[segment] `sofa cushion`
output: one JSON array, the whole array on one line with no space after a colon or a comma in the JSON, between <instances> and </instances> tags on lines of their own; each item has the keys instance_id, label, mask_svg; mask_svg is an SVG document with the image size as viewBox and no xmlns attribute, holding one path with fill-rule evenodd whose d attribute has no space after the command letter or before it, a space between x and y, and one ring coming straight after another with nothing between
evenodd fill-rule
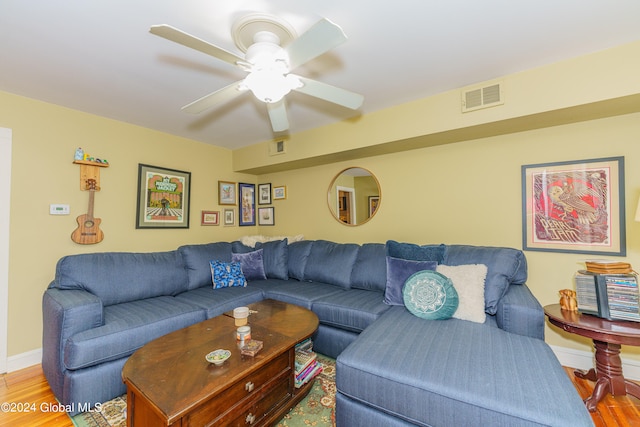
<instances>
[{"instance_id":1,"label":"sofa cushion","mask_svg":"<svg viewBox=\"0 0 640 427\"><path fill-rule=\"evenodd\" d=\"M451 280L441 274L434 271L424 270L414 274L407 280L403 289L403 297L406 308L414 315L427 320L441 320L450 318L456 310L458 306L458 296Z\"/></svg>"},{"instance_id":2,"label":"sofa cushion","mask_svg":"<svg viewBox=\"0 0 640 427\"><path fill-rule=\"evenodd\" d=\"M341 287L347 289L350 287L352 270L358 253L359 245L355 244L346 244L336 243L322 240L318 240L313 242L305 267L303 280L308 281L321 282Z\"/></svg>"},{"instance_id":3,"label":"sofa cushion","mask_svg":"<svg viewBox=\"0 0 640 427\"><path fill-rule=\"evenodd\" d=\"M305 269L314 241L306 241L294 242L289 245L288 262L288 276L300 280L304 280L304 275Z\"/></svg>"},{"instance_id":4,"label":"sofa cushion","mask_svg":"<svg viewBox=\"0 0 640 427\"><path fill-rule=\"evenodd\" d=\"M195 289L204 286L211 286L212 280L210 265L210 261L215 260L226 262L231 262L232 251L231 248L231 243L225 242L218 242L209 244L189 245L181 246L178 250L183 259L184 267L186 269L188 277L188 284L187 289Z\"/></svg>"},{"instance_id":5,"label":"sofa cushion","mask_svg":"<svg viewBox=\"0 0 640 427\"><path fill-rule=\"evenodd\" d=\"M82 289L100 297L104 306L159 296L175 295L186 290L187 280L181 257L176 250L166 252L140 253L114 252L84 254L65 256L58 261L53 287L60 289Z\"/></svg>"},{"instance_id":6,"label":"sofa cushion","mask_svg":"<svg viewBox=\"0 0 640 427\"><path fill-rule=\"evenodd\" d=\"M351 274L351 288L355 288L362 289L380 291L384 292L386 285L385 245L381 243L366 243L360 246Z\"/></svg>"},{"instance_id":7,"label":"sofa cushion","mask_svg":"<svg viewBox=\"0 0 640 427\"><path fill-rule=\"evenodd\" d=\"M311 309L314 301L332 294L341 292L340 288L323 283L317 282L306 282L294 280L283 281L274 279L268 279L265 281L253 281L249 284L249 288L253 287L261 289L266 299L273 299L293 304L309 309Z\"/></svg>"},{"instance_id":8,"label":"sofa cushion","mask_svg":"<svg viewBox=\"0 0 640 427\"><path fill-rule=\"evenodd\" d=\"M206 319L214 317L240 306L245 306L252 303L263 300L263 294L261 290L257 288L253 288L249 287L231 287L213 290L208 287L199 288L185 292L176 296L175 299L203 309L206 313Z\"/></svg>"},{"instance_id":9,"label":"sofa cushion","mask_svg":"<svg viewBox=\"0 0 640 427\"><path fill-rule=\"evenodd\" d=\"M427 321L411 315L404 307L391 307L337 357L337 392L351 399L390 414L402 414L406 421L417 425L488 426L536 425L575 426L592 425L589 414L568 377L549 346L541 340L514 334L481 324L454 319L439 321Z\"/></svg>"},{"instance_id":10,"label":"sofa cushion","mask_svg":"<svg viewBox=\"0 0 640 427\"><path fill-rule=\"evenodd\" d=\"M386 255L391 257L417 261L436 261L439 265L443 261L447 247L443 244L437 245L427 245L421 246L409 243L402 243L392 240L386 241Z\"/></svg>"},{"instance_id":11,"label":"sofa cushion","mask_svg":"<svg viewBox=\"0 0 640 427\"><path fill-rule=\"evenodd\" d=\"M458 294L458 307L453 315L454 318L481 323L485 323L486 317L484 309L484 284L487 272L487 267L483 264L476 264L456 266L449 266L441 264L437 266L436 271L442 274L450 279Z\"/></svg>"},{"instance_id":12,"label":"sofa cushion","mask_svg":"<svg viewBox=\"0 0 640 427\"><path fill-rule=\"evenodd\" d=\"M205 320L205 313L203 309L194 305L180 301L173 297L162 296L112 305L104 308L104 325L77 333L64 342L64 364L67 369L74 370L80 369L129 356L135 351L148 342L163 335L198 322Z\"/></svg>"},{"instance_id":13,"label":"sofa cushion","mask_svg":"<svg viewBox=\"0 0 640 427\"><path fill-rule=\"evenodd\" d=\"M403 296L403 287L408 278L419 271L428 270L435 270L437 263L436 261L415 261L387 256L385 261L386 265L386 284L384 296L384 303L390 305L404 305Z\"/></svg>"},{"instance_id":14,"label":"sofa cushion","mask_svg":"<svg viewBox=\"0 0 640 427\"><path fill-rule=\"evenodd\" d=\"M311 309L317 314L321 324L355 332L360 332L370 325L384 312L390 307L382 302L382 292L358 289L340 290L341 291L317 299L313 301Z\"/></svg>"},{"instance_id":15,"label":"sofa cushion","mask_svg":"<svg viewBox=\"0 0 640 427\"><path fill-rule=\"evenodd\" d=\"M526 259L522 251L510 248L474 246L466 245L448 245L443 264L455 266L470 264L485 264L488 270L485 282L485 311L489 314L496 314L498 303L507 290L510 284L525 284L527 277L527 266Z\"/></svg>"},{"instance_id":16,"label":"sofa cushion","mask_svg":"<svg viewBox=\"0 0 640 427\"><path fill-rule=\"evenodd\" d=\"M242 273L247 280L264 280L267 278L265 273L263 259L263 249L258 250L246 253L232 253L232 262L239 262L241 267Z\"/></svg>"},{"instance_id":17,"label":"sofa cushion","mask_svg":"<svg viewBox=\"0 0 640 427\"><path fill-rule=\"evenodd\" d=\"M289 247L287 239L264 242L258 242L253 248L244 244L239 241L232 242L232 252L236 254L244 254L262 250L263 266L266 278L286 280L289 278L288 263L288 257Z\"/></svg>"}]
</instances>

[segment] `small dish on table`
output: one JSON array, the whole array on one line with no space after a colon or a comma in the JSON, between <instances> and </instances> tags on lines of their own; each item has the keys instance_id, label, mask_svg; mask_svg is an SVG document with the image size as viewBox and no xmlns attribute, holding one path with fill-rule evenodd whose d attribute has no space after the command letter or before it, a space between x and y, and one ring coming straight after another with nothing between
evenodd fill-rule
<instances>
[{"instance_id":1,"label":"small dish on table","mask_svg":"<svg viewBox=\"0 0 640 427\"><path fill-rule=\"evenodd\" d=\"M215 364L217 366L221 365L230 357L231 353L229 350L222 349L218 349L211 352L206 355L206 360L211 363Z\"/></svg>"}]
</instances>

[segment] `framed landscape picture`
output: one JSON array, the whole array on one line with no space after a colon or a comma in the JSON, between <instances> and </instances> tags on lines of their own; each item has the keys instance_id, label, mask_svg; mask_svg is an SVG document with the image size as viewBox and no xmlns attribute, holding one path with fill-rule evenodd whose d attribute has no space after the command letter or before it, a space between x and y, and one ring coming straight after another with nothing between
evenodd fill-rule
<instances>
[{"instance_id":1,"label":"framed landscape picture","mask_svg":"<svg viewBox=\"0 0 640 427\"><path fill-rule=\"evenodd\" d=\"M622 256L626 255L624 186L624 157L607 158L528 165L522 166L522 198L523 250L530 250Z\"/></svg>"},{"instance_id":2,"label":"framed landscape picture","mask_svg":"<svg viewBox=\"0 0 640 427\"><path fill-rule=\"evenodd\" d=\"M252 226L256 225L255 198L255 184L239 183L238 188L239 193L238 197L239 209L239 226Z\"/></svg>"},{"instance_id":3,"label":"framed landscape picture","mask_svg":"<svg viewBox=\"0 0 640 427\"><path fill-rule=\"evenodd\" d=\"M143 164L139 164L138 171L138 188L136 222L136 229L151 228L189 228L189 213L191 174L188 172Z\"/></svg>"},{"instance_id":4,"label":"framed landscape picture","mask_svg":"<svg viewBox=\"0 0 640 427\"><path fill-rule=\"evenodd\" d=\"M218 181L218 205L236 205L237 201L236 190L236 182Z\"/></svg>"},{"instance_id":5,"label":"framed landscape picture","mask_svg":"<svg viewBox=\"0 0 640 427\"><path fill-rule=\"evenodd\" d=\"M286 186L277 186L273 188L273 200L282 200L286 199L287 196L286 191Z\"/></svg>"},{"instance_id":6,"label":"framed landscape picture","mask_svg":"<svg viewBox=\"0 0 640 427\"><path fill-rule=\"evenodd\" d=\"M201 214L201 225L205 226L206 225L219 225L219 220L220 212L218 211L205 211L203 210Z\"/></svg>"},{"instance_id":7,"label":"framed landscape picture","mask_svg":"<svg viewBox=\"0 0 640 427\"><path fill-rule=\"evenodd\" d=\"M258 210L258 225L265 226L270 226L275 225L274 214L274 207L259 207Z\"/></svg>"}]
</instances>

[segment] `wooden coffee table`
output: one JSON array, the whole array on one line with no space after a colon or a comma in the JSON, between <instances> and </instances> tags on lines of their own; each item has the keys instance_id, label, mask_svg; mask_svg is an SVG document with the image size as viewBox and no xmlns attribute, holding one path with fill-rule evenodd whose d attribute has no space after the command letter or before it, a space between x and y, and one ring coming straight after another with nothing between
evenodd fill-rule
<instances>
[{"instance_id":1,"label":"wooden coffee table","mask_svg":"<svg viewBox=\"0 0 640 427\"><path fill-rule=\"evenodd\" d=\"M236 339L236 329L231 312L168 334L148 343L133 354L123 367L122 378L127 387L127 426L202 426L206 425L257 426L270 425L280 418L309 392L313 380L297 390L294 386L295 345L313 334L318 326L318 318L313 312L301 307L273 300L265 300L248 306L255 311L249 318L252 338L263 341L264 346L255 357L241 356ZM229 349L232 356L221 366L212 365L204 357L214 349Z\"/></svg>"},{"instance_id":2,"label":"wooden coffee table","mask_svg":"<svg viewBox=\"0 0 640 427\"><path fill-rule=\"evenodd\" d=\"M614 321L576 312L561 310L560 304L552 304L544 307L545 313L552 324L566 331L592 339L594 343L596 366L588 371L576 370L574 376L596 382L591 396L584 400L589 411L594 412L598 403L608 393L614 396L629 394L640 399L640 385L624 379L620 351L621 345L640 346L640 323L628 321Z\"/></svg>"}]
</instances>

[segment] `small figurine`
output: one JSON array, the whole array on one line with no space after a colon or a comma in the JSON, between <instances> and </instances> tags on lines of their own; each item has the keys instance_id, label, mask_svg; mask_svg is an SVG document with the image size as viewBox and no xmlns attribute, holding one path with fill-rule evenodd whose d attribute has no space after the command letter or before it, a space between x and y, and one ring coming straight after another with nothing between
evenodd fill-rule
<instances>
[{"instance_id":1,"label":"small figurine","mask_svg":"<svg viewBox=\"0 0 640 427\"><path fill-rule=\"evenodd\" d=\"M562 310L577 312L578 310L577 305L576 292L572 290L568 289L564 289L559 291L560 297L560 305Z\"/></svg>"},{"instance_id":2,"label":"small figurine","mask_svg":"<svg viewBox=\"0 0 640 427\"><path fill-rule=\"evenodd\" d=\"M82 148L80 147L76 149L75 153L74 160L84 160L84 152Z\"/></svg>"}]
</instances>

